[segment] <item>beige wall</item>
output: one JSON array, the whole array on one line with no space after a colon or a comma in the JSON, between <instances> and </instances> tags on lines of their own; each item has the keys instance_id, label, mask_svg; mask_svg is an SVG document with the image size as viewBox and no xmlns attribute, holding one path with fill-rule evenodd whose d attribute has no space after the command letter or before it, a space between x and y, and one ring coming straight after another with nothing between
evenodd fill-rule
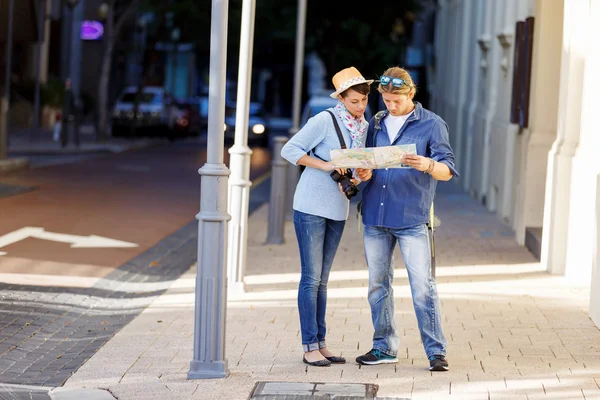
<instances>
[{"instance_id":1,"label":"beige wall","mask_svg":"<svg viewBox=\"0 0 600 400\"><path fill-rule=\"evenodd\" d=\"M481 0L470 12L464 12L471 2L464 0L443 1L436 40L439 63L449 68L438 69L435 90L441 90L433 104L439 114L459 131L454 133L453 145L459 145L459 157L469 154L468 161L459 162L463 176L468 177L461 185L481 202L485 201L489 210L497 213L499 219L515 229L515 239L523 246L527 227L543 228L541 262L550 273L561 274L590 286L590 316L600 326L600 246L598 228L600 224L600 159L597 154L600 143L598 112L600 108L600 52L595 39L600 36L600 0L547 1ZM535 20L529 127L521 131L509 122L511 75L515 22L533 14ZM460 101L463 85L469 85L471 101ZM470 74L449 75L457 68L469 68ZM457 24L469 24L473 29L450 29ZM443 83L458 79L458 87ZM461 49L452 53L449 49Z\"/></svg>"},{"instance_id":2,"label":"beige wall","mask_svg":"<svg viewBox=\"0 0 600 400\"><path fill-rule=\"evenodd\" d=\"M526 227L542 228L543 223L546 175L548 164L548 153L557 136L557 125L559 90L559 85L548 85L548 82L556 81L560 73L563 12L562 8L548 2L539 1L536 3L534 29L532 75L529 110L530 110L529 128L523 131L520 139L523 143L516 200L516 214L514 227L517 241L524 246Z\"/></svg>"}]
</instances>

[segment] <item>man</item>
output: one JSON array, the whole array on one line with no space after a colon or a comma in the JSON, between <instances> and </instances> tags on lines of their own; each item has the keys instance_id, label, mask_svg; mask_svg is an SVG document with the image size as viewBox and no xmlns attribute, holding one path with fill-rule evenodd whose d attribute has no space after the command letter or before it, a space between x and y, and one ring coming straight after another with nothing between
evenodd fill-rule
<instances>
[{"instance_id":1,"label":"man","mask_svg":"<svg viewBox=\"0 0 600 400\"><path fill-rule=\"evenodd\" d=\"M441 311L435 282L431 270L431 251L427 223L438 180L447 181L458 174L454 166L454 155L449 143L447 125L440 117L413 101L417 89L407 71L398 67L391 67L380 78L378 90L381 94L387 110L380 112L370 120L365 147L375 147L406 144L416 144L417 155L405 155L401 161L410 168L395 168L371 170L356 170L361 181L368 181L363 191L362 216L364 226L364 250L369 272L369 288L368 295L374 328L373 347L369 352L356 358L357 364L372 365L397 362L399 339L394 321L393 272L393 251L398 241L407 270L413 302L423 345L430 364L430 371L445 371L449 369L446 359L446 340L442 331Z\"/></svg>"}]
</instances>

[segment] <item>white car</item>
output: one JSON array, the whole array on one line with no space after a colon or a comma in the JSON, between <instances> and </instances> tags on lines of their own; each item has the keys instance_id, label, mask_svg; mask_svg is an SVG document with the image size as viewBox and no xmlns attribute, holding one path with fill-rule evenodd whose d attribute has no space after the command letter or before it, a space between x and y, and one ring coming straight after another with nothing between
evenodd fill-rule
<instances>
[{"instance_id":1,"label":"white car","mask_svg":"<svg viewBox=\"0 0 600 400\"><path fill-rule=\"evenodd\" d=\"M311 96L304 107L300 123L300 127L304 126L308 119L314 116L320 112L332 107L335 107L338 102L338 99L334 99L327 95ZM367 121L369 121L372 116L372 114L368 104L364 114Z\"/></svg>"},{"instance_id":2,"label":"white car","mask_svg":"<svg viewBox=\"0 0 600 400\"><path fill-rule=\"evenodd\" d=\"M121 93L115 104L112 116L112 136L127 136L132 132L145 131L144 133L163 135L171 135L173 132L174 124L177 117L177 112L176 105L168 95L163 87L155 86L149 86L143 87L139 99L139 104L137 114L135 111L135 104L138 88L135 86L128 86Z\"/></svg>"},{"instance_id":3,"label":"white car","mask_svg":"<svg viewBox=\"0 0 600 400\"><path fill-rule=\"evenodd\" d=\"M265 115L264 109L261 103L255 102L249 102L248 133L248 144L256 144L264 147L268 145L269 130ZM225 141L231 143L233 143L235 136L236 110L235 103L230 102L226 106L224 133Z\"/></svg>"}]
</instances>

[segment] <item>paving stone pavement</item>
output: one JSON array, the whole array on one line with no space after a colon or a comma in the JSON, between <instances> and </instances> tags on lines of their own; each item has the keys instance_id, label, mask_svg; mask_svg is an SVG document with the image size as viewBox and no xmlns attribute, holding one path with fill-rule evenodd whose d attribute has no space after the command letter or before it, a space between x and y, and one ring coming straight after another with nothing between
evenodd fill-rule
<instances>
[{"instance_id":1,"label":"paving stone pavement","mask_svg":"<svg viewBox=\"0 0 600 400\"><path fill-rule=\"evenodd\" d=\"M69 388L106 388L119 400L140 399L161 399L246 400L257 382L373 383L379 386L377 398L515 400L554 399L559 400L600 399L600 331L587 316L589 296L588 289L563 277L547 274L529 252L515 243L511 233L497 218L451 183L440 184L435 207L443 223L436 233L437 255L437 283L442 305L444 331L448 341L449 372L431 373L428 369L418 331L405 269L397 250L394 289L396 304L395 320L401 334L401 349L398 364L363 367L355 363L354 358L370 349L373 330L366 296L368 277L362 249L362 233L353 214L348 221L329 281L327 320L329 349L349 359L347 364L325 368L303 365L296 300L299 271L298 253L292 222L286 221L284 245L266 245L268 206L262 207L250 217L246 277L247 293L228 298L226 337L226 354L230 375L225 379L187 380L193 347L195 265L142 313L122 329L64 384Z\"/></svg>"},{"instance_id":2,"label":"paving stone pavement","mask_svg":"<svg viewBox=\"0 0 600 400\"><path fill-rule=\"evenodd\" d=\"M59 387L104 344L117 332L131 321L179 278L197 258L197 221L194 220L147 251L131 260L102 279L90 288L39 286L0 283L0 400L7 396L18 399L35 395L42 399L47 390L31 388L38 386ZM250 213L268 200L271 180L267 179L253 189L250 196ZM13 385L32 385L18 387Z\"/></svg>"},{"instance_id":3,"label":"paving stone pavement","mask_svg":"<svg viewBox=\"0 0 600 400\"><path fill-rule=\"evenodd\" d=\"M197 241L196 224L191 223L185 227L99 281L91 288L74 288L20 285L0 283L0 382L13 384L61 386L68 377L89 358L116 332L128 323L159 295L189 267L190 261L196 258Z\"/></svg>"}]
</instances>

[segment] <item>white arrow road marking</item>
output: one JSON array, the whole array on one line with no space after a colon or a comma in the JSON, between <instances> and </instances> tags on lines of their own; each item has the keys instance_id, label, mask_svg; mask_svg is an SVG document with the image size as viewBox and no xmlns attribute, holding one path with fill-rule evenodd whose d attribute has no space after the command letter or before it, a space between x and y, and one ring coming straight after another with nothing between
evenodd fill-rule
<instances>
[{"instance_id":1,"label":"white arrow road marking","mask_svg":"<svg viewBox=\"0 0 600 400\"><path fill-rule=\"evenodd\" d=\"M38 231L43 231L43 228L25 227L7 234L0 236L0 248L4 247L30 237L34 234L40 232Z\"/></svg>"},{"instance_id":2,"label":"white arrow road marking","mask_svg":"<svg viewBox=\"0 0 600 400\"><path fill-rule=\"evenodd\" d=\"M64 243L71 243L71 248L129 248L138 247L138 244L95 235L85 236L57 233L45 231L44 228L34 227L25 227L4 235L0 237L0 248L7 246L30 237ZM0 252L0 256L8 254L5 252Z\"/></svg>"}]
</instances>

